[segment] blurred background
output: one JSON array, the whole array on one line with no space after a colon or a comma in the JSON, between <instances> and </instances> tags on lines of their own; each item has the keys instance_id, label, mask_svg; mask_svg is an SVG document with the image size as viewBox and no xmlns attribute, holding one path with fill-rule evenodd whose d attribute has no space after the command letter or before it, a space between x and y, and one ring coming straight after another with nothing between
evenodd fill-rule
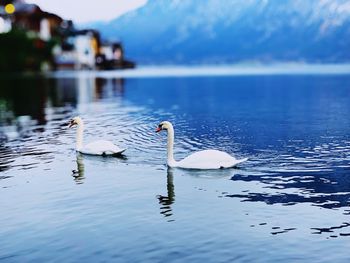
<instances>
[{"instance_id":1,"label":"blurred background","mask_svg":"<svg viewBox=\"0 0 350 263\"><path fill-rule=\"evenodd\" d=\"M39 0L0 0L0 71L78 69L109 69L132 68L136 65L201 65L206 64L215 65L244 63L246 64L286 62L309 63L347 63L350 58L350 0L288 0L284 1L272 0L224 0L220 1L208 0L199 3L193 0L167 0L149 1L145 0L121 1L102 0L97 3L78 0L73 2L65 0L59 2Z\"/></svg>"},{"instance_id":2,"label":"blurred background","mask_svg":"<svg viewBox=\"0 0 350 263\"><path fill-rule=\"evenodd\" d=\"M0 232L0 261L13 262L277 262L288 259L293 262L349 262L350 228L350 0L95 0L0 0L0 205L2 214ZM163 120L170 120L175 128L174 159L179 160L196 151L207 149L221 150L240 158L250 158L237 169L206 171L167 169L166 133L155 134L155 127ZM84 141L89 142L99 139L109 140L127 150L125 158L104 158L76 155L76 131L67 127L68 120L79 115L85 122Z\"/></svg>"}]
</instances>

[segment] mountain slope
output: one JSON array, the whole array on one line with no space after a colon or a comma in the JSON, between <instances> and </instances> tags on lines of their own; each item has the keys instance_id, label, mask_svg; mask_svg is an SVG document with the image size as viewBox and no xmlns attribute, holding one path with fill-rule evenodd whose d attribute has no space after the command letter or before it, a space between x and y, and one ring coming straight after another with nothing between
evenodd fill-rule
<instances>
[{"instance_id":1,"label":"mountain slope","mask_svg":"<svg viewBox=\"0 0 350 263\"><path fill-rule=\"evenodd\" d=\"M119 39L123 41L128 57L142 63L228 63L244 61L296 61L319 62L344 62L350 60L350 0L250 0L205 0L201 1L189 0L152 0L141 8L103 25L95 25L105 38L113 40Z\"/></svg>"}]
</instances>

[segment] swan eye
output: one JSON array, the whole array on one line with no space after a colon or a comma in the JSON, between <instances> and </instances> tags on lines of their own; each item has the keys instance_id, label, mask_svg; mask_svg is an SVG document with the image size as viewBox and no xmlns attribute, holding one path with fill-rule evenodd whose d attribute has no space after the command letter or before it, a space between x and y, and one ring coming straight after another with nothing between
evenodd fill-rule
<instances>
[{"instance_id":1,"label":"swan eye","mask_svg":"<svg viewBox=\"0 0 350 263\"><path fill-rule=\"evenodd\" d=\"M159 124L158 127L159 129L163 129L162 124Z\"/></svg>"}]
</instances>

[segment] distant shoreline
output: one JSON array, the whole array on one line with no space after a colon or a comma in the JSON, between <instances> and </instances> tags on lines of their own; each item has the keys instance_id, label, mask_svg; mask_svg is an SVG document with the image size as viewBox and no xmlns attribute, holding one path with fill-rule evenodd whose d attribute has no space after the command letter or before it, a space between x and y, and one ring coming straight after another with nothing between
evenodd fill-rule
<instances>
[{"instance_id":1,"label":"distant shoreline","mask_svg":"<svg viewBox=\"0 0 350 263\"><path fill-rule=\"evenodd\" d=\"M134 69L99 71L58 71L45 73L46 76L55 78L80 76L81 77L123 78L139 78L168 77L196 77L219 76L243 76L266 75L350 75L350 64L313 64L291 63L278 63L274 64L244 64L222 65L206 65L190 66L178 65L140 66Z\"/></svg>"}]
</instances>

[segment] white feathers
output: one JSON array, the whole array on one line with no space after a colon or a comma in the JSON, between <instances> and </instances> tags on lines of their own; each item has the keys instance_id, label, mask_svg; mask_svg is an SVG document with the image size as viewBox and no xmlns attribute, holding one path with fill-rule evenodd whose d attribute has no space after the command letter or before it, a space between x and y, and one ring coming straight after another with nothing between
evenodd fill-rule
<instances>
[{"instance_id":1,"label":"white feathers","mask_svg":"<svg viewBox=\"0 0 350 263\"><path fill-rule=\"evenodd\" d=\"M83 137L84 125L83 121L80 117L76 117L71 120L70 119L69 127L73 127L73 126L77 125L76 149L76 151L77 151L83 154L94 155L100 155L104 156L111 155L117 155L122 153L127 149L122 149L120 148L116 145L109 141L103 140L99 140L83 145Z\"/></svg>"},{"instance_id":2,"label":"white feathers","mask_svg":"<svg viewBox=\"0 0 350 263\"><path fill-rule=\"evenodd\" d=\"M247 160L247 158L238 160L232 156L225 152L220 151L216 150L206 150L197 152L187 157L180 161L175 161L173 156L174 134L174 130L172 125L169 121L165 121L159 124L157 131L167 130L168 134L167 153L167 162L168 166L189 169L219 169L235 167L238 164L243 162Z\"/></svg>"}]
</instances>

